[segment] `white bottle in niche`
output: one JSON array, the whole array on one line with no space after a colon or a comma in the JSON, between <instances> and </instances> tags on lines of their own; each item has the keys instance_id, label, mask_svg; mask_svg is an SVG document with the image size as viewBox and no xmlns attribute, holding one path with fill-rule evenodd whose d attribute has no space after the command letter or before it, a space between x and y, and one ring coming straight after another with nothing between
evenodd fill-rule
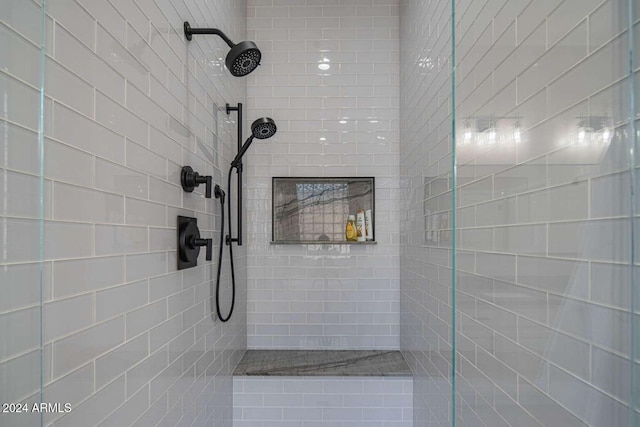
<instances>
[{"instance_id":1,"label":"white bottle in niche","mask_svg":"<svg viewBox=\"0 0 640 427\"><path fill-rule=\"evenodd\" d=\"M372 211L371 209L367 209L366 211L365 209L365 228L366 240L369 241L373 241L373 228L372 215Z\"/></svg>"},{"instance_id":2,"label":"white bottle in niche","mask_svg":"<svg viewBox=\"0 0 640 427\"><path fill-rule=\"evenodd\" d=\"M437 213L432 216L432 241L436 243L440 242L439 241L440 227L440 217Z\"/></svg>"},{"instance_id":3,"label":"white bottle in niche","mask_svg":"<svg viewBox=\"0 0 640 427\"><path fill-rule=\"evenodd\" d=\"M360 210L357 212L356 219L357 241L362 242L366 241L365 220L365 214L364 210Z\"/></svg>"},{"instance_id":4,"label":"white bottle in niche","mask_svg":"<svg viewBox=\"0 0 640 427\"><path fill-rule=\"evenodd\" d=\"M432 223L431 212L428 208L426 211L426 221L425 219L426 225L426 241L432 241Z\"/></svg>"}]
</instances>

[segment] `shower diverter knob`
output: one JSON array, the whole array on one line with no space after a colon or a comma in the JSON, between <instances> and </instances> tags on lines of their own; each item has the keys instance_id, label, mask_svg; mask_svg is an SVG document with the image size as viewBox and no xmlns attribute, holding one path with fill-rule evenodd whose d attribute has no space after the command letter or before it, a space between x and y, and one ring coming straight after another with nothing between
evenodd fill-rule
<instances>
[{"instance_id":1,"label":"shower diverter knob","mask_svg":"<svg viewBox=\"0 0 640 427\"><path fill-rule=\"evenodd\" d=\"M196 172L189 166L184 166L181 171L181 184L184 191L189 192L193 192L193 190L201 184L206 184L205 195L206 198L211 198L212 178L211 176L203 176Z\"/></svg>"},{"instance_id":2,"label":"shower diverter knob","mask_svg":"<svg viewBox=\"0 0 640 427\"><path fill-rule=\"evenodd\" d=\"M179 250L178 263L178 270L193 267L197 265L197 258L200 251L200 247L206 246L206 260L209 261L212 259L212 239L202 239L197 225L197 219L188 217L178 216L178 246Z\"/></svg>"}]
</instances>

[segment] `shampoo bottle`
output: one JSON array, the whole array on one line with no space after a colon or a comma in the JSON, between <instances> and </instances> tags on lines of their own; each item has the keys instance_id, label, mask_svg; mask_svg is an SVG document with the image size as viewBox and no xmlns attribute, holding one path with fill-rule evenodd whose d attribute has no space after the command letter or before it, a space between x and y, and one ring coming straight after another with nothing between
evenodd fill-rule
<instances>
[{"instance_id":1,"label":"shampoo bottle","mask_svg":"<svg viewBox=\"0 0 640 427\"><path fill-rule=\"evenodd\" d=\"M357 241L357 234L355 220L355 216L353 215L349 215L347 220L345 236L347 241Z\"/></svg>"},{"instance_id":2,"label":"shampoo bottle","mask_svg":"<svg viewBox=\"0 0 640 427\"><path fill-rule=\"evenodd\" d=\"M368 208L365 212L365 228L366 240L369 241L373 241L373 227L372 214L372 210Z\"/></svg>"},{"instance_id":3,"label":"shampoo bottle","mask_svg":"<svg viewBox=\"0 0 640 427\"><path fill-rule=\"evenodd\" d=\"M365 211L360 209L357 213L356 220L356 229L357 241L362 242L366 241L365 217Z\"/></svg>"}]
</instances>

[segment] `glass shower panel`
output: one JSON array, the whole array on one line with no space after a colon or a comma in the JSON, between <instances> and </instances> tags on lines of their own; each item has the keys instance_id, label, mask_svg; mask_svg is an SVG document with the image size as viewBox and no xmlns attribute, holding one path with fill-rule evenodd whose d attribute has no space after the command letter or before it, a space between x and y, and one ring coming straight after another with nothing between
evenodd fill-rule
<instances>
[{"instance_id":1,"label":"glass shower panel","mask_svg":"<svg viewBox=\"0 0 640 427\"><path fill-rule=\"evenodd\" d=\"M43 48L43 7L35 1L11 0L3 2L0 13L0 113L0 375L0 426L41 426L40 412L33 412L33 404L41 401L42 378L41 317L43 279L49 277L49 271L41 264L42 254L43 216L48 214L44 204L47 198L42 179L42 114Z\"/></svg>"},{"instance_id":2,"label":"glass shower panel","mask_svg":"<svg viewBox=\"0 0 640 427\"><path fill-rule=\"evenodd\" d=\"M486 0L456 2L456 192L456 390L455 409L457 426L487 425L494 426L628 426L631 396L630 285L632 231L630 215L631 176L628 123L631 87L628 67L629 49L627 1L575 0Z\"/></svg>"},{"instance_id":3,"label":"glass shower panel","mask_svg":"<svg viewBox=\"0 0 640 427\"><path fill-rule=\"evenodd\" d=\"M416 426L443 426L451 424L452 335L452 265L452 196L451 107L452 103L451 54L451 2L447 0L429 2L410 0L401 4L402 23L401 30L402 47L401 52L401 79L407 84L401 85L402 153L400 168L404 193L402 211L405 216L401 221L401 280L404 285L401 297L402 348L414 372L414 421Z\"/></svg>"},{"instance_id":4,"label":"glass shower panel","mask_svg":"<svg viewBox=\"0 0 640 427\"><path fill-rule=\"evenodd\" d=\"M633 409L630 413L629 425L634 427L640 425L640 282L640 198L637 193L640 189L640 157L638 153L640 138L640 56L639 52L640 46L640 7L635 0L628 0L628 8L629 24L632 29L629 33L631 62L630 76L633 86L630 92L633 96L631 107L630 136L630 145L632 149L632 192L634 200L633 213L634 228L633 230L634 260L630 282L631 291L629 300L632 304L633 322L631 330L631 346L633 351L631 371L629 376L632 380L631 387L631 402L633 402Z\"/></svg>"}]
</instances>

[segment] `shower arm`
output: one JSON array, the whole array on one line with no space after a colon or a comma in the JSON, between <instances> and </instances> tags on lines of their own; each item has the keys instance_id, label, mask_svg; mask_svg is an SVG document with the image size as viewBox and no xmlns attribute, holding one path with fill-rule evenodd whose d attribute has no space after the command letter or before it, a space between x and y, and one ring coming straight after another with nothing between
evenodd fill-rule
<instances>
[{"instance_id":1,"label":"shower arm","mask_svg":"<svg viewBox=\"0 0 640 427\"><path fill-rule=\"evenodd\" d=\"M230 235L227 236L226 242L229 246L232 242L236 242L238 246L242 246L242 184L243 166L241 158L236 166L237 180L237 226L236 231L238 237L234 238ZM241 151L243 138L242 139L243 115L243 107L242 103L238 103L237 106L230 106L227 102L226 107L226 111L228 115L233 111L237 112L237 147L238 153ZM230 175L227 179L231 179ZM231 217L227 220L231 221Z\"/></svg>"},{"instance_id":2,"label":"shower arm","mask_svg":"<svg viewBox=\"0 0 640 427\"><path fill-rule=\"evenodd\" d=\"M185 37L190 41L192 39L192 35L217 35L223 39L230 48L232 48L236 45L229 38L225 33L218 29L214 28L192 28L187 20L183 23Z\"/></svg>"}]
</instances>

